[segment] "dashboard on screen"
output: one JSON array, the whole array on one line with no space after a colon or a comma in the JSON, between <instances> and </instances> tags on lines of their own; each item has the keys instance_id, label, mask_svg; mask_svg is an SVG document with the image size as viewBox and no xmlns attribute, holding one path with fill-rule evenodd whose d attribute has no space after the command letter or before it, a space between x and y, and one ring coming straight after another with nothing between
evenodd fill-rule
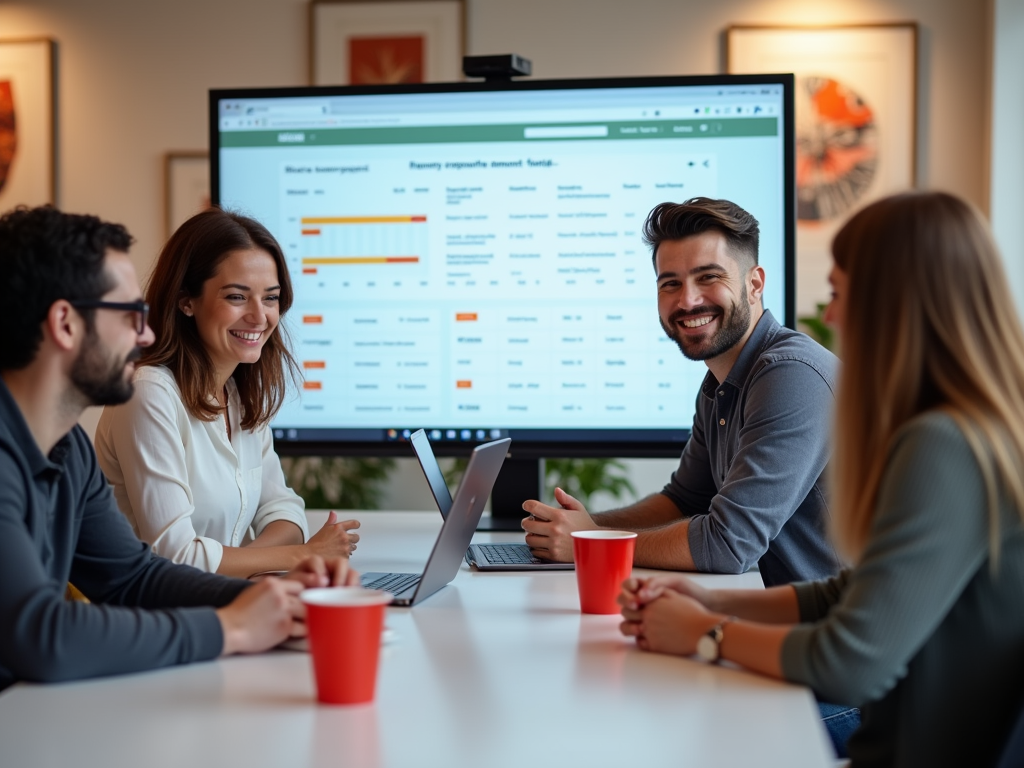
<instances>
[{"instance_id":1,"label":"dashboard on screen","mask_svg":"<svg viewBox=\"0 0 1024 768\"><path fill-rule=\"evenodd\" d=\"M687 361L659 326L652 255L641 239L642 223L656 204L699 196L731 199L760 221L760 261L768 275L763 303L782 322L793 325L792 77L784 75L456 84L386 88L313 88L211 91L211 148L214 202L261 220L282 243L295 291L295 304L284 321L304 378L272 423L278 450L313 444L342 451L403 442L411 430L424 427L441 453L506 435L538 455L662 455L676 453L689 434L704 363Z\"/></svg>"}]
</instances>

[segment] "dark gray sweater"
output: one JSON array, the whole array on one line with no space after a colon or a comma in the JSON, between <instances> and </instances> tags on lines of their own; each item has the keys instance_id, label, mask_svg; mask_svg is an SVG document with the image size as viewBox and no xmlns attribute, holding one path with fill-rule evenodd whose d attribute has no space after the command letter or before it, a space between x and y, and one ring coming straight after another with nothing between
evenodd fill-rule
<instances>
[{"instance_id":1,"label":"dark gray sweater","mask_svg":"<svg viewBox=\"0 0 1024 768\"><path fill-rule=\"evenodd\" d=\"M1024 700L1024 530L1019 512L1004 501L1000 511L1001 546L997 572L991 571L987 502L980 468L961 431L950 416L934 412L916 418L899 432L890 453L867 548L857 566L828 581L796 585L802 623L786 638L781 655L785 678L808 685L825 700L862 706L862 726L847 743L853 766L991 766Z\"/></svg>"},{"instance_id":2,"label":"dark gray sweater","mask_svg":"<svg viewBox=\"0 0 1024 768\"><path fill-rule=\"evenodd\" d=\"M44 457L4 382L0 378L0 690L17 681L56 681L129 672L213 658L221 652L224 638L213 606L226 605L250 583L216 576L157 557L135 535L118 509L85 432L77 426ZM68 602L63 598L68 580L75 584L94 604Z\"/></svg>"}]
</instances>

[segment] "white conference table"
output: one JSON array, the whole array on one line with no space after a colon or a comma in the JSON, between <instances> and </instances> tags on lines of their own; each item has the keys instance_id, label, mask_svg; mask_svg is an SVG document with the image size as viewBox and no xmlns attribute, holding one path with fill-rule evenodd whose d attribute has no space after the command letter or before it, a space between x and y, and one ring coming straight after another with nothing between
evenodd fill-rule
<instances>
[{"instance_id":1,"label":"white conference table","mask_svg":"<svg viewBox=\"0 0 1024 768\"><path fill-rule=\"evenodd\" d=\"M618 617L580 615L573 571L479 573L463 564L454 582L415 608L389 608L386 622L395 636L383 649L375 704L351 707L317 705L308 654L286 650L111 678L54 685L17 684L0 696L0 765L21 768L72 766L84 768L352 766L359 768L521 768L525 766L746 766L825 767L834 763L810 691L730 668L644 652L618 633ZM440 525L440 515L415 512L368 512L360 514L362 538L352 564L362 571L421 571ZM696 576L709 587L761 587L758 573L735 576ZM521 541L516 534L479 532L475 541ZM311 512L311 528L319 527L324 515Z\"/></svg>"}]
</instances>

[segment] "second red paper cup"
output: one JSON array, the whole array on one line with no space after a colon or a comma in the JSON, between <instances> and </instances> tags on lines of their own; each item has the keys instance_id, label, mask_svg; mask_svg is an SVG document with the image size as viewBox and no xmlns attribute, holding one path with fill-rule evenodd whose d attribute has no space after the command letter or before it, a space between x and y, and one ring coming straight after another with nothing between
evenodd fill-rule
<instances>
[{"instance_id":1,"label":"second red paper cup","mask_svg":"<svg viewBox=\"0 0 1024 768\"><path fill-rule=\"evenodd\" d=\"M631 573L637 534L632 532L609 530L588 530L572 532L576 576L582 612L590 614L617 614L620 610L617 599L622 583Z\"/></svg>"},{"instance_id":2,"label":"second red paper cup","mask_svg":"<svg viewBox=\"0 0 1024 768\"><path fill-rule=\"evenodd\" d=\"M357 704L370 702L374 699L385 607L392 599L392 595L386 592L355 587L336 587L305 590L300 596L306 608L306 621L319 702L333 704Z\"/></svg>"}]
</instances>

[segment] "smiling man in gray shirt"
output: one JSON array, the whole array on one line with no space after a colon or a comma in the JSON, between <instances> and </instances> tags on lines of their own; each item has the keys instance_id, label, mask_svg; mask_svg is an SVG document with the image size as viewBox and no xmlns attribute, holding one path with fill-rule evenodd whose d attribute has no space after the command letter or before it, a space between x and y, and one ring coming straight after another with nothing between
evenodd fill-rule
<instances>
[{"instance_id":1,"label":"smiling man in gray shirt","mask_svg":"<svg viewBox=\"0 0 1024 768\"><path fill-rule=\"evenodd\" d=\"M709 371L698 394L692 433L674 475L664 489L626 508L592 515L578 501L557 488L555 497L561 508L534 501L524 503L526 542L537 557L572 562L571 531L602 527L637 531L635 566L738 574L758 564L765 586L827 577L839 571L840 562L826 535L828 508L825 481L837 364L836 357L805 335L782 327L761 304L766 275L757 262L759 230L755 217L730 201L694 198L681 204L663 203L651 212L644 226L645 241L653 248L661 325L687 358L705 362Z\"/></svg>"}]
</instances>

